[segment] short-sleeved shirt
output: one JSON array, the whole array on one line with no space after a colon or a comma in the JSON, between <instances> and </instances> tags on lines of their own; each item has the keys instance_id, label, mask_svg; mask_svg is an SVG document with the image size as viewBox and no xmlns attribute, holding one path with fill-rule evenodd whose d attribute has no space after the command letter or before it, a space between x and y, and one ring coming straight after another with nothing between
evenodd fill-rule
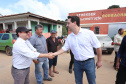
<instances>
[{"instance_id":1,"label":"short-sleeved shirt","mask_svg":"<svg viewBox=\"0 0 126 84\"><path fill-rule=\"evenodd\" d=\"M56 52L57 50L58 43L58 39L56 37L55 39L55 43L51 37L49 37L49 39L48 37L46 41L47 41L48 52Z\"/></svg>"},{"instance_id":2,"label":"short-sleeved shirt","mask_svg":"<svg viewBox=\"0 0 126 84\"><path fill-rule=\"evenodd\" d=\"M114 39L114 43L120 43L121 44L123 38L120 34L116 34L118 35L115 35ZM120 45L114 45L114 50L117 51L119 50Z\"/></svg>"},{"instance_id":3,"label":"short-sleeved shirt","mask_svg":"<svg viewBox=\"0 0 126 84\"><path fill-rule=\"evenodd\" d=\"M47 50L46 41L46 39L42 34L40 38L35 32L35 34L31 36L29 40L33 46L37 51L37 52L42 53L48 53ZM45 60L46 60L48 59L44 57L42 58L38 58L39 61L42 62Z\"/></svg>"},{"instance_id":4,"label":"short-sleeved shirt","mask_svg":"<svg viewBox=\"0 0 126 84\"><path fill-rule=\"evenodd\" d=\"M73 32L69 35L68 34L67 40L66 38L65 45L61 48L65 51L68 51L66 50L71 49L72 53L73 51L74 57L75 59L79 61L83 61L89 59L89 58L93 58L95 56L94 53L93 47L96 48L102 47L101 46L101 45L94 33L93 31L85 29L80 28L79 32L76 36Z\"/></svg>"}]
</instances>

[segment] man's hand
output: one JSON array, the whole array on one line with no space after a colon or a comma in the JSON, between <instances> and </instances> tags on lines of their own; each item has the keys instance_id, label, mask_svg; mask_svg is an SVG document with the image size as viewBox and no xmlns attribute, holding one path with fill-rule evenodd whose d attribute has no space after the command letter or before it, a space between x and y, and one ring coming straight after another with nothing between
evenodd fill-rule
<instances>
[{"instance_id":1,"label":"man's hand","mask_svg":"<svg viewBox=\"0 0 126 84\"><path fill-rule=\"evenodd\" d=\"M102 65L102 62L101 61L97 61L96 66L98 70Z\"/></svg>"},{"instance_id":2,"label":"man's hand","mask_svg":"<svg viewBox=\"0 0 126 84\"><path fill-rule=\"evenodd\" d=\"M116 70L120 69L119 68L120 62L117 62L116 65Z\"/></svg>"},{"instance_id":3,"label":"man's hand","mask_svg":"<svg viewBox=\"0 0 126 84\"><path fill-rule=\"evenodd\" d=\"M34 63L38 64L40 62L37 60L33 60Z\"/></svg>"},{"instance_id":4,"label":"man's hand","mask_svg":"<svg viewBox=\"0 0 126 84\"><path fill-rule=\"evenodd\" d=\"M54 56L58 55L56 53L52 53L53 57Z\"/></svg>"},{"instance_id":5,"label":"man's hand","mask_svg":"<svg viewBox=\"0 0 126 84\"><path fill-rule=\"evenodd\" d=\"M48 57L49 59L53 59L55 57L51 51L49 54L48 52Z\"/></svg>"},{"instance_id":6,"label":"man's hand","mask_svg":"<svg viewBox=\"0 0 126 84\"><path fill-rule=\"evenodd\" d=\"M116 70L120 69L119 68L120 62L120 57L117 57L116 66Z\"/></svg>"}]
</instances>

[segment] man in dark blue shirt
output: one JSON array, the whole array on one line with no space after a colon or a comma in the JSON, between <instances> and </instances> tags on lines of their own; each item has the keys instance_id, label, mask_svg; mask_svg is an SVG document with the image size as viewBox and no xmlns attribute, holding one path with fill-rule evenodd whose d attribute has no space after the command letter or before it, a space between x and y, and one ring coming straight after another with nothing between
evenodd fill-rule
<instances>
[{"instance_id":1,"label":"man in dark blue shirt","mask_svg":"<svg viewBox=\"0 0 126 84\"><path fill-rule=\"evenodd\" d=\"M116 78L116 84L125 84L126 80L126 35L123 39L118 52L117 56L117 60L116 69L118 69L118 72Z\"/></svg>"}]
</instances>

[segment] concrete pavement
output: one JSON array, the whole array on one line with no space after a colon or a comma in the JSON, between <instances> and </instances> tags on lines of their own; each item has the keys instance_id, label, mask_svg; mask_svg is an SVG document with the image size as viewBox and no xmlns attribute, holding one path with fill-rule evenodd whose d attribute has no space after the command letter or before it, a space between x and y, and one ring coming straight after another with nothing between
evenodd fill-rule
<instances>
[{"instance_id":1,"label":"concrete pavement","mask_svg":"<svg viewBox=\"0 0 126 84\"><path fill-rule=\"evenodd\" d=\"M68 73L68 69L69 65L70 57L69 53L63 53L63 54L58 56L58 62L56 68L59 72L59 74L55 74L54 72L54 76L56 77L52 77L53 81L44 81L44 84L75 84L74 74L74 70L72 74L70 74ZM113 51L112 55L103 54L102 59L103 65L100 69L96 69L96 84L114 84L115 82L116 74L118 72L114 70L112 66L113 66L114 55L115 55ZM12 79L11 72L12 60L12 56L7 56L5 53L5 52L0 51L0 84L14 84L13 77ZM36 81L34 70L35 70L34 63L32 63L30 70L30 84L37 84ZM83 82L84 84L88 84L87 79L85 74L84 72ZM95 58L97 61L97 56Z\"/></svg>"}]
</instances>

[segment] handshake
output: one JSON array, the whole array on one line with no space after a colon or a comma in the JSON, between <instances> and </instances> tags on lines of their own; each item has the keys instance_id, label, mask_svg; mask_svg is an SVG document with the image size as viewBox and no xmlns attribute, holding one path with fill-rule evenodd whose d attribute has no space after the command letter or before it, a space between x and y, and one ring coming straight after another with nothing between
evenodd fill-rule
<instances>
[{"instance_id":1,"label":"handshake","mask_svg":"<svg viewBox=\"0 0 126 84\"><path fill-rule=\"evenodd\" d=\"M50 59L52 59L58 54L54 53L51 52L47 54L47 57Z\"/></svg>"},{"instance_id":2,"label":"handshake","mask_svg":"<svg viewBox=\"0 0 126 84\"><path fill-rule=\"evenodd\" d=\"M51 53L43 54L39 54L39 57L38 58L46 57L50 59L52 59L57 55L59 55L55 53L57 52L54 53L50 52ZM34 63L38 64L40 62L37 60L33 60Z\"/></svg>"}]
</instances>

